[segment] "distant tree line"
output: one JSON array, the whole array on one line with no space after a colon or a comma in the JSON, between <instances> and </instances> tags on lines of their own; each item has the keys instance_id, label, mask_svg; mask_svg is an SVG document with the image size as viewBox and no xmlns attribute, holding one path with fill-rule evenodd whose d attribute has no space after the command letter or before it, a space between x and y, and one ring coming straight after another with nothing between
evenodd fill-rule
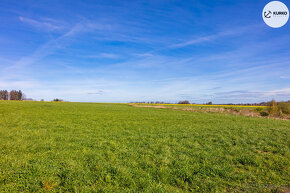
<instances>
[{"instance_id":1,"label":"distant tree line","mask_svg":"<svg viewBox=\"0 0 290 193\"><path fill-rule=\"evenodd\" d=\"M178 104L189 104L191 103L187 100L183 100L185 101L179 101Z\"/></svg>"},{"instance_id":2,"label":"distant tree line","mask_svg":"<svg viewBox=\"0 0 290 193\"><path fill-rule=\"evenodd\" d=\"M6 90L0 90L0 100L23 100L25 98L23 92L20 90L16 91L18 90L12 90L9 92Z\"/></svg>"},{"instance_id":3,"label":"distant tree line","mask_svg":"<svg viewBox=\"0 0 290 193\"><path fill-rule=\"evenodd\" d=\"M144 101L134 102L129 102L132 103L149 104L198 104L196 103L191 103L187 100L182 100L184 101L180 101L176 103L173 103L161 101L154 101L148 102ZM215 105L234 105L249 106L269 106L269 103L271 103L271 101L267 102L255 103L222 103L216 104ZM210 101L206 103L203 104L209 105L213 105L215 104L212 102ZM290 101L285 101L284 103L289 103ZM278 103L282 103L283 102L276 102Z\"/></svg>"},{"instance_id":4,"label":"distant tree line","mask_svg":"<svg viewBox=\"0 0 290 193\"><path fill-rule=\"evenodd\" d=\"M148 102L142 101L138 101L136 102L129 102L132 103L146 104L175 104L173 103L166 102L160 101L154 101Z\"/></svg>"}]
</instances>

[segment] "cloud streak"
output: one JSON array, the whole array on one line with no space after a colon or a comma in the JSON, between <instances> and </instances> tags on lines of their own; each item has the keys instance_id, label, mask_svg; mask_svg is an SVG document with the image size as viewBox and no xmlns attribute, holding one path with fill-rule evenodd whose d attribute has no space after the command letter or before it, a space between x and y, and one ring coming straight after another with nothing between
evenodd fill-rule
<instances>
[{"instance_id":1,"label":"cloud streak","mask_svg":"<svg viewBox=\"0 0 290 193\"><path fill-rule=\"evenodd\" d=\"M232 36L236 36L242 34L250 29L254 30L261 26L258 25L256 26L249 25L249 26L234 28L236 29L222 31L214 34L202 36L197 37L193 39L189 40L183 42L170 45L169 48L180 48L193 45L210 42L218 39L227 37Z\"/></svg>"},{"instance_id":2,"label":"cloud streak","mask_svg":"<svg viewBox=\"0 0 290 193\"><path fill-rule=\"evenodd\" d=\"M31 65L49 55L54 53L56 51L64 48L69 45L70 45L73 40L72 37L76 36L82 33L98 30L106 30L111 29L111 25L104 25L97 23L87 22L83 22L85 23L78 23L71 27L70 29L60 36L56 38L51 39L41 46L36 49L33 53L27 56L23 57L17 61L12 63L7 69L7 70L11 69L22 68L26 66ZM36 20L28 19L21 17L20 17L22 21L27 22L38 27L49 27L52 29L58 29L58 27L53 25L48 24L50 23L45 23L37 22ZM102 53L98 56L100 57L107 58L113 58L118 56L108 53Z\"/></svg>"},{"instance_id":3,"label":"cloud streak","mask_svg":"<svg viewBox=\"0 0 290 193\"><path fill-rule=\"evenodd\" d=\"M59 22L55 22L57 21L51 19L45 18L41 21L40 21L33 19L20 16L19 15L19 20L22 22L27 24L39 30L50 31L58 31L63 29L63 25L59 24Z\"/></svg>"}]
</instances>

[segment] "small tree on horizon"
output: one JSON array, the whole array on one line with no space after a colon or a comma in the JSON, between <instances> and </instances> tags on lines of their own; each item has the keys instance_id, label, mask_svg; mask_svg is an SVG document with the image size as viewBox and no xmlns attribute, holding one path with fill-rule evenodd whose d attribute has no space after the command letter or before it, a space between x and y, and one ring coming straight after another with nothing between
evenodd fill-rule
<instances>
[{"instance_id":1,"label":"small tree on horizon","mask_svg":"<svg viewBox=\"0 0 290 193\"><path fill-rule=\"evenodd\" d=\"M55 102L60 102L64 100L56 98L52 100Z\"/></svg>"}]
</instances>

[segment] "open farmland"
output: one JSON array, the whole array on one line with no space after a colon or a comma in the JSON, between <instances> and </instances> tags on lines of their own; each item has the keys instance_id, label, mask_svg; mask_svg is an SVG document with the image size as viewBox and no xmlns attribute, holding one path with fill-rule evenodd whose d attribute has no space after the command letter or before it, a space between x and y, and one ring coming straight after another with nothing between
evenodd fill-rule
<instances>
[{"instance_id":1,"label":"open farmland","mask_svg":"<svg viewBox=\"0 0 290 193\"><path fill-rule=\"evenodd\" d=\"M290 170L290 121L241 116L229 114L182 111L178 111L167 108L138 108L124 104L71 103L57 102L36 102L0 101L0 192L87 192L91 191L110 192L131 192L135 191L163 192L185 192L189 191L214 192L246 191L251 192L289 192Z\"/></svg>"}]
</instances>

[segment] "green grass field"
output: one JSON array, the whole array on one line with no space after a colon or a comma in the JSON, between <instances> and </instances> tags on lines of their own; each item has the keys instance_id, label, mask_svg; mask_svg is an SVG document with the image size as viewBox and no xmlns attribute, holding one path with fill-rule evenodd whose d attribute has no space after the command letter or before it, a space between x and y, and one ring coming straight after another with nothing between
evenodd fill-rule
<instances>
[{"instance_id":1,"label":"green grass field","mask_svg":"<svg viewBox=\"0 0 290 193\"><path fill-rule=\"evenodd\" d=\"M278 192L289 191L290 145L290 122L286 120L278 120L225 114L178 111L170 109L138 108L123 104L65 103L0 101L0 192L143 192L185 192L189 191L200 192Z\"/></svg>"}]
</instances>

